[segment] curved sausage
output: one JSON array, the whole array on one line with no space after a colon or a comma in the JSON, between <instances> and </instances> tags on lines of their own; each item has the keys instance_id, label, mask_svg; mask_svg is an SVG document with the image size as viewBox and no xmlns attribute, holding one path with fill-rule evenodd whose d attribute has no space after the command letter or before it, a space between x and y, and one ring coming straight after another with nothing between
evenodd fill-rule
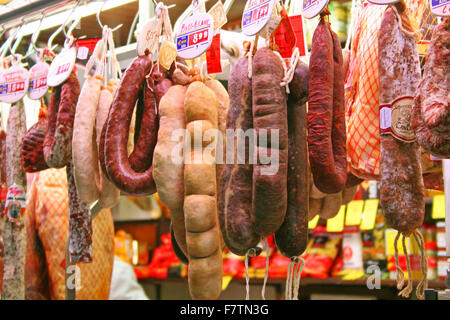
<instances>
[{"instance_id":1,"label":"curved sausage","mask_svg":"<svg viewBox=\"0 0 450 320\"><path fill-rule=\"evenodd\" d=\"M49 167L60 168L65 166L71 161L72 155L72 137L76 106L80 92L80 85L76 76L75 72L72 72L68 79L61 85L53 88L48 108L48 124L45 136L43 149L46 162Z\"/></svg>"},{"instance_id":2,"label":"curved sausage","mask_svg":"<svg viewBox=\"0 0 450 320\"><path fill-rule=\"evenodd\" d=\"M322 16L313 36L310 64L308 110L308 137L309 157L314 183L320 191L329 194L337 193L343 190L345 186L347 170L345 146L346 137L345 133L344 100L344 81L342 49L337 46L336 39L328 24Z\"/></svg>"},{"instance_id":3,"label":"curved sausage","mask_svg":"<svg viewBox=\"0 0 450 320\"><path fill-rule=\"evenodd\" d=\"M46 107L42 106L39 113L39 118L38 122L31 127L24 136L22 140L21 149L21 163L22 169L26 172L30 173L45 170L49 168L44 158L43 146L47 124L47 116Z\"/></svg>"},{"instance_id":4,"label":"curved sausage","mask_svg":"<svg viewBox=\"0 0 450 320\"><path fill-rule=\"evenodd\" d=\"M284 70L280 59L270 48L262 48L256 52L253 61L252 93L253 97L253 124L256 135L256 150L258 157L257 163L253 167L253 207L255 218L255 229L261 237L266 237L277 231L283 222L286 213L287 203L287 173L288 151L288 130L286 96L285 88L280 86L284 75ZM265 155L271 159L278 158L278 165L273 163L263 164ZM278 133L278 141L275 139Z\"/></svg>"},{"instance_id":5,"label":"curved sausage","mask_svg":"<svg viewBox=\"0 0 450 320\"><path fill-rule=\"evenodd\" d=\"M320 211L319 214L320 218L325 219L330 219L334 217L338 214L342 204L342 192L339 192L335 194L327 194L327 195L323 200L322 206Z\"/></svg>"},{"instance_id":6,"label":"curved sausage","mask_svg":"<svg viewBox=\"0 0 450 320\"><path fill-rule=\"evenodd\" d=\"M170 228L171 242L174 252L177 257L183 264L187 265L189 264L189 260L184 253L184 252L178 244L178 243L175 237L173 229L173 225L171 222Z\"/></svg>"},{"instance_id":7,"label":"curved sausage","mask_svg":"<svg viewBox=\"0 0 450 320\"><path fill-rule=\"evenodd\" d=\"M146 85L145 77L150 71L152 66L152 62L150 58L145 56L136 57L126 71L116 92L110 111L109 117L107 122L104 141L105 151L105 162L108 175L114 184L125 193L136 196L140 196L151 195L157 190L154 182L152 173L153 169L151 165L145 172L140 173L135 171L131 166L127 153L128 131L130 126L134 105L143 86Z\"/></svg>"}]
</instances>

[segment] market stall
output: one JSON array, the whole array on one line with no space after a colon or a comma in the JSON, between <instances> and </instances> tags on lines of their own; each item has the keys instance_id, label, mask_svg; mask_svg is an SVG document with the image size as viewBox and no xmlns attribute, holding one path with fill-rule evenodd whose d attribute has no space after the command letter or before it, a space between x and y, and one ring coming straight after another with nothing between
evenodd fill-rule
<instances>
[{"instance_id":1,"label":"market stall","mask_svg":"<svg viewBox=\"0 0 450 320\"><path fill-rule=\"evenodd\" d=\"M69 1L38 0L34 1L4 1L0 5L0 247L0 296L6 300L52 299L63 300L154 299L235 300L396 299L448 300L450 296L450 77L450 2L419 0L345 0L151 1L147 0Z\"/></svg>"}]
</instances>

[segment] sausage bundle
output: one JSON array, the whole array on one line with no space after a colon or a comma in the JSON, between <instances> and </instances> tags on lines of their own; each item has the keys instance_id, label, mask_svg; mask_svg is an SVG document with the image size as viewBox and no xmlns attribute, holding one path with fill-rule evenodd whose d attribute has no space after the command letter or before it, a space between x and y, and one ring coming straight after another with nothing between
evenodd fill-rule
<instances>
[{"instance_id":1,"label":"sausage bundle","mask_svg":"<svg viewBox=\"0 0 450 320\"><path fill-rule=\"evenodd\" d=\"M308 137L309 159L315 184L320 191L331 194L341 192L345 187L347 171L346 156L346 140L344 94L344 76L342 50L336 34L330 29L329 25L322 16L313 36L310 62L308 112Z\"/></svg>"},{"instance_id":2,"label":"sausage bundle","mask_svg":"<svg viewBox=\"0 0 450 320\"><path fill-rule=\"evenodd\" d=\"M253 59L252 96L253 126L255 130L256 148L255 152L258 157L257 163L253 166L253 209L255 217L255 228L260 237L266 237L277 231L283 222L286 213L287 201L288 131L286 96L285 88L281 87L284 75L284 70L281 59L270 48L263 48L257 51ZM273 163L267 165L265 157L278 157L278 165Z\"/></svg>"},{"instance_id":3,"label":"sausage bundle","mask_svg":"<svg viewBox=\"0 0 450 320\"><path fill-rule=\"evenodd\" d=\"M218 299L222 289L222 252L219 225L217 215L217 199L215 154L206 155L210 146L210 152L216 148L217 138L212 137L209 144L203 142L203 134L209 129L218 129L218 102L214 92L201 82L197 81L189 85L185 97L184 105L187 134L185 140L184 190L185 194L184 207L187 249L189 258L189 271L188 276L190 293L193 299ZM190 146L190 150L185 148Z\"/></svg>"},{"instance_id":4,"label":"sausage bundle","mask_svg":"<svg viewBox=\"0 0 450 320\"><path fill-rule=\"evenodd\" d=\"M4 251L3 299L8 300L25 300L25 271L26 249L26 230L25 223L23 218L17 221L12 221L6 218L3 231ZM25 173L21 167L21 142L26 132L26 121L24 105L22 99L18 102L11 105L10 111L7 123L6 148L6 183L8 187L16 184L22 187L26 191L27 182ZM13 203L8 209L12 209Z\"/></svg>"},{"instance_id":5,"label":"sausage bundle","mask_svg":"<svg viewBox=\"0 0 450 320\"><path fill-rule=\"evenodd\" d=\"M150 58L146 55L135 58L126 71L115 94L107 120L104 127L104 139L100 139L100 150L104 150L104 158L106 172L111 181L122 191L130 195L143 196L155 193L156 187L153 178L153 168L150 160L141 166L140 159L152 159L154 149L156 121L156 103L153 94L147 86L147 81L146 77L151 71L153 64ZM140 94L143 100L144 108L141 127L137 130L138 140L132 155L128 158L127 150L128 134L135 104Z\"/></svg>"},{"instance_id":6,"label":"sausage bundle","mask_svg":"<svg viewBox=\"0 0 450 320\"><path fill-rule=\"evenodd\" d=\"M397 6L389 6L386 10L381 24L378 42L379 48L379 69L380 103L381 107L392 106L392 134L381 134L380 181L380 203L389 226L399 231L403 236L416 235L416 230L422 225L425 211L424 192L420 159L420 151L410 124L411 118L412 99L420 80L420 65L416 40L404 32L396 15L397 8L402 14L402 3ZM400 294L407 298L412 290L411 279L409 284ZM409 257L407 257L408 270L409 272ZM397 285L401 289L402 281Z\"/></svg>"},{"instance_id":7,"label":"sausage bundle","mask_svg":"<svg viewBox=\"0 0 450 320\"><path fill-rule=\"evenodd\" d=\"M226 125L226 129L235 130L241 130L242 136L233 137L233 141L225 141L227 152L233 152L233 164L226 164L223 168L222 176L218 184L218 200L219 220L223 238L228 249L235 254L242 256L246 254L249 249L256 247L261 238L258 234L255 227L255 217L253 213L252 203L252 186L253 166L250 161L249 151L252 147L250 139L245 139L244 135L246 131L253 128L252 101L252 90L251 79L248 78L248 59L244 57L237 62L229 78L228 88L230 96L230 106L227 114ZM245 154L238 154L238 139L242 140L244 138L244 145L240 147L245 149Z\"/></svg>"},{"instance_id":8,"label":"sausage bundle","mask_svg":"<svg viewBox=\"0 0 450 320\"><path fill-rule=\"evenodd\" d=\"M74 70L65 82L61 85L53 88L48 107L48 124L46 131L43 148L46 162L49 167L59 168L63 168L67 163L71 161L72 155L72 139L75 111L80 91L80 86Z\"/></svg>"}]
</instances>

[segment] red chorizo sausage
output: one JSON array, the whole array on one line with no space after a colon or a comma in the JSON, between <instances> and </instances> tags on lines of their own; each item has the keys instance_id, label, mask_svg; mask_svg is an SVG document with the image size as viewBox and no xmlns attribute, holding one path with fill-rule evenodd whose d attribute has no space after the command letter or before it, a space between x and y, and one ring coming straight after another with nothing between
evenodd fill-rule
<instances>
[{"instance_id":1,"label":"red chorizo sausage","mask_svg":"<svg viewBox=\"0 0 450 320\"><path fill-rule=\"evenodd\" d=\"M136 172L132 167L127 152L128 133L135 103L142 88L146 83L145 77L150 71L152 66L152 62L150 58L145 56L136 57L126 71L116 92L110 111L107 123L104 141L105 151L105 162L108 175L116 186L125 193L132 195L139 196L150 195L156 192L156 187L153 178L151 165L144 173Z\"/></svg>"},{"instance_id":2,"label":"red chorizo sausage","mask_svg":"<svg viewBox=\"0 0 450 320\"><path fill-rule=\"evenodd\" d=\"M345 186L347 169L346 165L345 142L345 125L343 121L343 91L343 80L342 51L334 43L334 39L328 24L322 17L313 35L312 47L310 61L308 111L308 139L309 157L314 183L320 191L330 194L337 193L343 190Z\"/></svg>"}]
</instances>

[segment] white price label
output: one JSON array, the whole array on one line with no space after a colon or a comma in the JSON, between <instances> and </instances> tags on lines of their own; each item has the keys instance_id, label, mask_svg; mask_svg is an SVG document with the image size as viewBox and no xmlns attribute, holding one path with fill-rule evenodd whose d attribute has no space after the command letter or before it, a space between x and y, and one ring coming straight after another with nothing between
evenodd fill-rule
<instances>
[{"instance_id":1,"label":"white price label","mask_svg":"<svg viewBox=\"0 0 450 320\"><path fill-rule=\"evenodd\" d=\"M48 90L47 77L49 69L49 65L45 62L41 62L36 64L30 69L29 74L30 72L29 88L28 95L30 99L34 100L38 100L45 95Z\"/></svg>"},{"instance_id":2,"label":"white price label","mask_svg":"<svg viewBox=\"0 0 450 320\"><path fill-rule=\"evenodd\" d=\"M148 50L148 54L153 54L157 49L159 45L159 37L161 33L162 21L155 17L147 22L141 29L137 41L137 52L139 56L146 55L146 50Z\"/></svg>"},{"instance_id":3,"label":"white price label","mask_svg":"<svg viewBox=\"0 0 450 320\"><path fill-rule=\"evenodd\" d=\"M26 94L28 90L29 82L29 74L27 70L21 67L13 67L3 72L0 76L0 101L7 103L14 103L22 99Z\"/></svg>"},{"instance_id":4,"label":"white price label","mask_svg":"<svg viewBox=\"0 0 450 320\"><path fill-rule=\"evenodd\" d=\"M399 2L402 0L369 0L367 1L373 4L383 5L394 4Z\"/></svg>"},{"instance_id":5,"label":"white price label","mask_svg":"<svg viewBox=\"0 0 450 320\"><path fill-rule=\"evenodd\" d=\"M214 34L214 22L212 16L206 13L199 13L185 20L178 31L176 38L177 51L179 56L184 59L192 59L197 57L204 53L211 45Z\"/></svg>"},{"instance_id":6,"label":"white price label","mask_svg":"<svg viewBox=\"0 0 450 320\"><path fill-rule=\"evenodd\" d=\"M450 16L450 0L430 0L430 5L431 11L434 15L441 16Z\"/></svg>"},{"instance_id":7,"label":"white price label","mask_svg":"<svg viewBox=\"0 0 450 320\"><path fill-rule=\"evenodd\" d=\"M327 5L329 1L330 0L303 0L303 16L308 19L311 19L317 16Z\"/></svg>"},{"instance_id":8,"label":"white price label","mask_svg":"<svg viewBox=\"0 0 450 320\"><path fill-rule=\"evenodd\" d=\"M25 212L26 206L26 194L23 187L16 184L12 184L8 189L7 196L5 204L5 211L7 219L14 222L19 221L23 216Z\"/></svg>"},{"instance_id":9,"label":"white price label","mask_svg":"<svg viewBox=\"0 0 450 320\"><path fill-rule=\"evenodd\" d=\"M77 57L78 59L83 60L87 59L89 52L89 48L85 47L78 47L77 53Z\"/></svg>"},{"instance_id":10,"label":"white price label","mask_svg":"<svg viewBox=\"0 0 450 320\"><path fill-rule=\"evenodd\" d=\"M242 31L246 36L251 36L255 35L261 31L265 27L269 21L272 15L274 6L274 0L248 0L244 9L242 17L242 21L241 25Z\"/></svg>"},{"instance_id":11,"label":"white price label","mask_svg":"<svg viewBox=\"0 0 450 320\"><path fill-rule=\"evenodd\" d=\"M391 128L392 122L392 109L387 107L384 107L380 109L380 127L382 130L386 129Z\"/></svg>"},{"instance_id":12,"label":"white price label","mask_svg":"<svg viewBox=\"0 0 450 320\"><path fill-rule=\"evenodd\" d=\"M76 49L77 48L73 47L68 49L64 48L53 60L49 69L48 76L47 80L48 86L53 87L57 86L63 83L70 75L74 67L76 59Z\"/></svg>"}]
</instances>

